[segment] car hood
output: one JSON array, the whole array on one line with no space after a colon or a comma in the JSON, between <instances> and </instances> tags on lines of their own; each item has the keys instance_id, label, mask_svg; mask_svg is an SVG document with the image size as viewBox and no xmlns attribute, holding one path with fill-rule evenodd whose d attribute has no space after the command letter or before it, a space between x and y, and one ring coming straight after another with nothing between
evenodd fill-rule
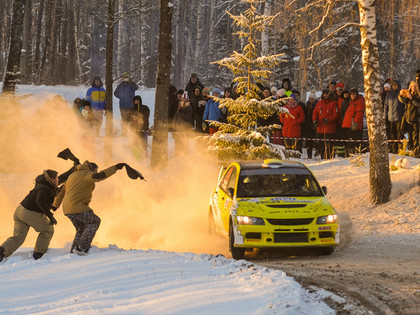
<instances>
[{"instance_id":1,"label":"car hood","mask_svg":"<svg viewBox=\"0 0 420 315\"><path fill-rule=\"evenodd\" d=\"M237 215L241 215L276 218L288 217L292 216L297 218L314 217L331 214L335 212L331 205L325 197L268 197L264 198L241 198L237 200L236 208L235 210Z\"/></svg>"}]
</instances>

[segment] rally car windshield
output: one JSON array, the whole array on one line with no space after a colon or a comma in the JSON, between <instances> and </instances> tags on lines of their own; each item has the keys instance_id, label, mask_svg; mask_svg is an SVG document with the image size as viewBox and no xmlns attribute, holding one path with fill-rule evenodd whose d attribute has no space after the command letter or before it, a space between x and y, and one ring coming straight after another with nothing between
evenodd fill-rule
<instances>
[{"instance_id":1,"label":"rally car windshield","mask_svg":"<svg viewBox=\"0 0 420 315\"><path fill-rule=\"evenodd\" d=\"M241 172L238 183L237 197L261 197L284 196L323 196L321 189L312 174L308 171L304 169L279 169L277 170L270 170L269 172L262 170L249 170Z\"/></svg>"}]
</instances>

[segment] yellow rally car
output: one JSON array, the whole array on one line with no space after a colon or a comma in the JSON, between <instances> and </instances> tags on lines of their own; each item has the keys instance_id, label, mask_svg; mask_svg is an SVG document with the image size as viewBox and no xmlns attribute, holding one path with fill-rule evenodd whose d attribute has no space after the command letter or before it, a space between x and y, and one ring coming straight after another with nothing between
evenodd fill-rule
<instances>
[{"instance_id":1,"label":"yellow rally car","mask_svg":"<svg viewBox=\"0 0 420 315\"><path fill-rule=\"evenodd\" d=\"M298 247L318 247L321 254L332 254L339 243L339 227L337 214L325 196L326 192L326 186L321 188L311 171L300 162L276 160L272 159L261 161L236 162L221 170L217 187L211 195L209 209L209 231L221 234L229 238L229 248L234 259L243 259L246 250L257 248Z\"/></svg>"}]
</instances>

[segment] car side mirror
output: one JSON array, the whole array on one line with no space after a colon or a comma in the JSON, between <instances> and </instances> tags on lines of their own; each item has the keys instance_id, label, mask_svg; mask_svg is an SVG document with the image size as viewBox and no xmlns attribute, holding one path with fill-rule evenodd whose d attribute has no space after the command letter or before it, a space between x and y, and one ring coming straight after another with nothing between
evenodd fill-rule
<instances>
[{"instance_id":1,"label":"car side mirror","mask_svg":"<svg viewBox=\"0 0 420 315\"><path fill-rule=\"evenodd\" d=\"M229 195L233 197L234 193L234 188L230 187L231 188L228 188Z\"/></svg>"},{"instance_id":2,"label":"car side mirror","mask_svg":"<svg viewBox=\"0 0 420 315\"><path fill-rule=\"evenodd\" d=\"M327 187L325 186L323 186L321 187L323 192L324 192L325 196L327 193Z\"/></svg>"}]
</instances>

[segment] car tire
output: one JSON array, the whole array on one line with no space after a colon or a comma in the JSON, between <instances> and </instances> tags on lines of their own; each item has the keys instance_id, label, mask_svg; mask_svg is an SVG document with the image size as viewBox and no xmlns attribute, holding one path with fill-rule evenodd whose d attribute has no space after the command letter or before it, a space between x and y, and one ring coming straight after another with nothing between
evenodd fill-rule
<instances>
[{"instance_id":1,"label":"car tire","mask_svg":"<svg viewBox=\"0 0 420 315\"><path fill-rule=\"evenodd\" d=\"M335 249L335 247L333 246L329 246L325 247L320 247L318 250L319 254L324 255L330 255L334 253Z\"/></svg>"},{"instance_id":2,"label":"car tire","mask_svg":"<svg viewBox=\"0 0 420 315\"><path fill-rule=\"evenodd\" d=\"M234 247L234 237L233 233L234 233L233 227L234 226L230 225L229 236L229 249L231 253L233 259L239 260L244 258L245 250L244 248L240 248Z\"/></svg>"},{"instance_id":3,"label":"car tire","mask_svg":"<svg viewBox=\"0 0 420 315\"><path fill-rule=\"evenodd\" d=\"M215 234L215 224L213 214L211 209L210 209L208 217L208 232L211 234Z\"/></svg>"}]
</instances>

